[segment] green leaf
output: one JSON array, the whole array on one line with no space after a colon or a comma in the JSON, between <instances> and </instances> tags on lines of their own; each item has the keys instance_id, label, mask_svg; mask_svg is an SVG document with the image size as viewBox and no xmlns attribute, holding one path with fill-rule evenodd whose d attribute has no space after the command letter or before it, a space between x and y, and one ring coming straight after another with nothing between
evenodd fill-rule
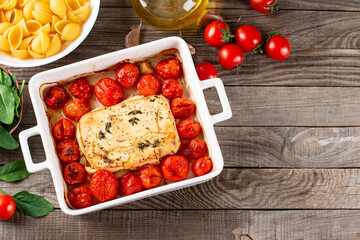
<instances>
[{"instance_id":1,"label":"green leaf","mask_svg":"<svg viewBox=\"0 0 360 240\"><path fill-rule=\"evenodd\" d=\"M23 89L25 84L25 80L22 80L22 83L19 91L19 95L20 97L23 92Z\"/></svg>"},{"instance_id":2,"label":"green leaf","mask_svg":"<svg viewBox=\"0 0 360 240\"><path fill-rule=\"evenodd\" d=\"M19 110L18 112L20 105L20 97L19 97L17 88L14 86L12 90L15 102L15 116L19 117Z\"/></svg>"},{"instance_id":3,"label":"green leaf","mask_svg":"<svg viewBox=\"0 0 360 240\"><path fill-rule=\"evenodd\" d=\"M8 74L4 71L2 71L2 76L3 82L2 84L10 88L14 85L13 82L13 81L9 74Z\"/></svg>"},{"instance_id":4,"label":"green leaf","mask_svg":"<svg viewBox=\"0 0 360 240\"><path fill-rule=\"evenodd\" d=\"M0 85L0 122L2 122L6 124L10 124L13 122L15 105L15 101L14 96L10 88L4 85Z\"/></svg>"},{"instance_id":5,"label":"green leaf","mask_svg":"<svg viewBox=\"0 0 360 240\"><path fill-rule=\"evenodd\" d=\"M28 216L37 217L41 217L46 215L53 211L53 207L52 204L40 196L34 194L30 194L30 193L26 191L21 191L23 192L16 193L13 197L16 203L16 206L21 213Z\"/></svg>"},{"instance_id":6,"label":"green leaf","mask_svg":"<svg viewBox=\"0 0 360 240\"><path fill-rule=\"evenodd\" d=\"M16 160L18 161L11 162L7 164L0 168L0 180L7 182L13 182L25 179L26 178L31 175L27 170L25 164L24 160Z\"/></svg>"},{"instance_id":7,"label":"green leaf","mask_svg":"<svg viewBox=\"0 0 360 240\"><path fill-rule=\"evenodd\" d=\"M6 149L15 149L19 148L19 144L18 143L4 127L0 125L0 147L2 147Z\"/></svg>"},{"instance_id":8,"label":"green leaf","mask_svg":"<svg viewBox=\"0 0 360 240\"><path fill-rule=\"evenodd\" d=\"M3 82L2 73L3 71L0 67L0 84L4 85L3 84Z\"/></svg>"}]
</instances>

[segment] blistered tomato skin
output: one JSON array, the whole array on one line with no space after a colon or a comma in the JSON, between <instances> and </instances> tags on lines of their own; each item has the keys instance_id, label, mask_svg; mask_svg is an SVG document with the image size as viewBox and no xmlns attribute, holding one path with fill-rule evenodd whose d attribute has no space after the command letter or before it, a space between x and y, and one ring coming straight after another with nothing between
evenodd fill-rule
<instances>
[{"instance_id":1,"label":"blistered tomato skin","mask_svg":"<svg viewBox=\"0 0 360 240\"><path fill-rule=\"evenodd\" d=\"M185 157L181 156L171 156L167 157L163 160L161 168L165 179L172 182L176 182L184 180L186 178L188 174L190 169L188 161Z\"/></svg>"},{"instance_id":2,"label":"blistered tomato skin","mask_svg":"<svg viewBox=\"0 0 360 240\"><path fill-rule=\"evenodd\" d=\"M143 186L146 189L150 189L159 186L163 178L163 176L160 168L155 165L150 164L146 164L140 168L139 175L140 178Z\"/></svg>"},{"instance_id":3,"label":"blistered tomato skin","mask_svg":"<svg viewBox=\"0 0 360 240\"><path fill-rule=\"evenodd\" d=\"M72 207L79 209L81 208L85 208L91 206L93 203L93 197L91 192L90 189L82 185L81 186L74 188L68 192L68 199Z\"/></svg>"},{"instance_id":4,"label":"blistered tomato skin","mask_svg":"<svg viewBox=\"0 0 360 240\"><path fill-rule=\"evenodd\" d=\"M89 100L87 99L74 98L74 99L66 103L63 109L64 115L71 120L75 121L79 121L80 119L83 115L91 110Z\"/></svg>"},{"instance_id":5,"label":"blistered tomato skin","mask_svg":"<svg viewBox=\"0 0 360 240\"><path fill-rule=\"evenodd\" d=\"M14 213L16 209L16 204L14 200L11 196L6 194L2 194L1 196L0 194L0 219L2 220L6 220L13 216Z\"/></svg>"},{"instance_id":6,"label":"blistered tomato skin","mask_svg":"<svg viewBox=\"0 0 360 240\"><path fill-rule=\"evenodd\" d=\"M177 80L173 79L168 79L170 80L165 80L162 86L162 94L171 101L172 100L176 98L180 98L182 96L183 92L183 90L180 83Z\"/></svg>"},{"instance_id":7,"label":"blistered tomato skin","mask_svg":"<svg viewBox=\"0 0 360 240\"><path fill-rule=\"evenodd\" d=\"M63 118L56 123L52 129L52 133L54 138L58 141L66 140L67 139L71 139L75 137L75 128L72 122L69 120L65 118Z\"/></svg>"},{"instance_id":8,"label":"blistered tomato skin","mask_svg":"<svg viewBox=\"0 0 360 240\"><path fill-rule=\"evenodd\" d=\"M120 182L121 186L120 189L125 195L129 195L133 194L142 190L142 183L139 177L137 176L133 173L128 173L122 177Z\"/></svg>"},{"instance_id":9,"label":"blistered tomato skin","mask_svg":"<svg viewBox=\"0 0 360 240\"><path fill-rule=\"evenodd\" d=\"M179 119L183 119L188 118L195 113L195 104L186 98L175 98L171 103L171 111L175 118Z\"/></svg>"},{"instance_id":10,"label":"blistered tomato skin","mask_svg":"<svg viewBox=\"0 0 360 240\"><path fill-rule=\"evenodd\" d=\"M67 102L69 99L69 97L67 93L63 88L58 86L55 86L51 88L50 89L45 96L44 100L48 108L49 107L50 109L57 110L63 108L63 107Z\"/></svg>"},{"instance_id":11,"label":"blistered tomato skin","mask_svg":"<svg viewBox=\"0 0 360 240\"><path fill-rule=\"evenodd\" d=\"M207 152L207 148L206 144L203 140L199 139L191 139L187 144L183 144L180 149L178 154L185 157L189 160L196 159L202 157Z\"/></svg>"},{"instance_id":12,"label":"blistered tomato skin","mask_svg":"<svg viewBox=\"0 0 360 240\"><path fill-rule=\"evenodd\" d=\"M188 140L196 138L200 133L201 132L201 128L200 124L196 122L193 118L188 118L183 120L177 125L177 129L180 137Z\"/></svg>"},{"instance_id":13,"label":"blistered tomato skin","mask_svg":"<svg viewBox=\"0 0 360 240\"><path fill-rule=\"evenodd\" d=\"M110 200L114 198L115 198L119 188L119 183L116 177L112 172L105 170L98 170L92 177L90 183L90 189L92 194L94 198L102 202Z\"/></svg>"},{"instance_id":14,"label":"blistered tomato skin","mask_svg":"<svg viewBox=\"0 0 360 240\"><path fill-rule=\"evenodd\" d=\"M116 71L115 80L124 88L130 88L136 84L140 78L140 71L137 65L132 63L122 63Z\"/></svg>"},{"instance_id":15,"label":"blistered tomato skin","mask_svg":"<svg viewBox=\"0 0 360 240\"><path fill-rule=\"evenodd\" d=\"M165 59L159 62L158 63L156 67L156 72L161 78L166 79L177 79L181 77L182 73L183 73L182 68L180 61L174 58L167 58L169 59Z\"/></svg>"},{"instance_id":16,"label":"blistered tomato skin","mask_svg":"<svg viewBox=\"0 0 360 240\"><path fill-rule=\"evenodd\" d=\"M87 99L91 98L91 97L93 93L94 87L90 85L86 79L87 78L78 78L69 88L69 90L72 95L77 98L82 98Z\"/></svg>"},{"instance_id":17,"label":"blistered tomato skin","mask_svg":"<svg viewBox=\"0 0 360 240\"><path fill-rule=\"evenodd\" d=\"M85 182L87 177L87 173L84 167L81 163L76 162L72 162L65 167L64 172L64 178L67 183L72 185L74 184L83 183Z\"/></svg>"},{"instance_id":18,"label":"blistered tomato skin","mask_svg":"<svg viewBox=\"0 0 360 240\"><path fill-rule=\"evenodd\" d=\"M80 153L79 148L77 144L74 140L68 139L69 140L64 140L60 142L57 146L57 149L60 160L64 163L69 163L78 161L80 158Z\"/></svg>"},{"instance_id":19,"label":"blistered tomato skin","mask_svg":"<svg viewBox=\"0 0 360 240\"><path fill-rule=\"evenodd\" d=\"M152 74L148 74L142 76L137 85L137 90L141 95L146 96L156 95L160 93L161 83L159 79Z\"/></svg>"},{"instance_id":20,"label":"blistered tomato skin","mask_svg":"<svg viewBox=\"0 0 360 240\"><path fill-rule=\"evenodd\" d=\"M195 175L200 176L204 175L208 173L212 170L213 164L210 158L206 157L203 157L196 160L195 161L192 167L192 169Z\"/></svg>"},{"instance_id":21,"label":"blistered tomato skin","mask_svg":"<svg viewBox=\"0 0 360 240\"><path fill-rule=\"evenodd\" d=\"M104 78L100 80L95 84L95 94L100 103L105 106L111 106L116 104L122 101L124 94L122 87L115 81L109 78Z\"/></svg>"}]
</instances>

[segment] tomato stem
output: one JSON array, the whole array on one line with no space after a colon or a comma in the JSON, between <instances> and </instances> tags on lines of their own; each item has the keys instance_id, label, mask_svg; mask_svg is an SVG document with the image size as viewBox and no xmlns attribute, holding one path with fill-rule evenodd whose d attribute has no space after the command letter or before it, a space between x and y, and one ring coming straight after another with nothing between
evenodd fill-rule
<instances>
[{"instance_id":1,"label":"tomato stem","mask_svg":"<svg viewBox=\"0 0 360 240\"><path fill-rule=\"evenodd\" d=\"M255 53L262 53L260 54L264 53L263 48L262 50L263 42L259 44L253 49L254 50L251 52Z\"/></svg>"},{"instance_id":2,"label":"tomato stem","mask_svg":"<svg viewBox=\"0 0 360 240\"><path fill-rule=\"evenodd\" d=\"M231 70L236 71L236 75L237 74L239 73L240 65L241 64L237 65L239 64L235 64L236 66L237 67Z\"/></svg>"},{"instance_id":3,"label":"tomato stem","mask_svg":"<svg viewBox=\"0 0 360 240\"><path fill-rule=\"evenodd\" d=\"M0 193L2 193L8 195L10 194L8 194L0 189Z\"/></svg>"},{"instance_id":4,"label":"tomato stem","mask_svg":"<svg viewBox=\"0 0 360 240\"><path fill-rule=\"evenodd\" d=\"M268 36L266 40L266 43L268 41L273 37L279 35L283 35L281 33L276 32L272 33L271 34L269 33L267 34Z\"/></svg>"},{"instance_id":5,"label":"tomato stem","mask_svg":"<svg viewBox=\"0 0 360 240\"><path fill-rule=\"evenodd\" d=\"M274 13L272 12L277 11L279 10L278 5L278 0L274 0L276 1L271 5L268 6L270 7L262 7L265 9L270 10L270 13Z\"/></svg>"},{"instance_id":6,"label":"tomato stem","mask_svg":"<svg viewBox=\"0 0 360 240\"><path fill-rule=\"evenodd\" d=\"M228 24L225 23L226 27L226 30L224 30L221 28L220 27L220 23L218 26L219 30L223 33L222 41L224 42L228 42L226 43L230 42L231 38L233 38L236 36L232 35L231 34L230 29L228 25Z\"/></svg>"}]
</instances>

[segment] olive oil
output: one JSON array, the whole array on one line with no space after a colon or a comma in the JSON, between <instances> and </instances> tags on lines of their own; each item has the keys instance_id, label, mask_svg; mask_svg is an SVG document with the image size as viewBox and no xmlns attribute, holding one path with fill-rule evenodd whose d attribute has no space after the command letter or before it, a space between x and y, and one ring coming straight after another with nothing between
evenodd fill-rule
<instances>
[{"instance_id":1,"label":"olive oil","mask_svg":"<svg viewBox=\"0 0 360 240\"><path fill-rule=\"evenodd\" d=\"M145 22L157 28L164 30L175 30L184 28L192 24L203 14L206 9L207 4L209 0L132 0L132 4L135 11Z\"/></svg>"}]
</instances>

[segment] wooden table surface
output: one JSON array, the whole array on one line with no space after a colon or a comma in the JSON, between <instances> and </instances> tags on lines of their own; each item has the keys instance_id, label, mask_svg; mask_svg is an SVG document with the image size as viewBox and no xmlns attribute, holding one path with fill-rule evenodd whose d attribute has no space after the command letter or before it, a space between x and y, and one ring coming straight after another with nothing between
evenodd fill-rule
<instances>
[{"instance_id":1,"label":"wooden table surface","mask_svg":"<svg viewBox=\"0 0 360 240\"><path fill-rule=\"evenodd\" d=\"M293 49L288 60L281 62L273 61L265 55L246 54L238 76L234 72L222 69L217 60L217 49L209 47L203 39L203 30L195 26L182 31L183 38L196 48L195 63L207 61L215 65L224 83L234 115L230 120L214 125L225 161L224 170L218 177L204 184L165 194L88 215L74 217L65 215L59 208L49 170L31 175L27 180L16 183L0 183L0 188L11 194L24 190L43 196L55 206L55 210L46 217L36 219L24 216L17 212L11 220L0 222L0 238L7 239L198 239L360 239L360 22L360 5L358 0L349 0L344 3L333 0L314 1L310 0L280 0L280 11L275 14L261 14L253 11L246 0L210 1L209 8L215 8L228 22L232 30L243 24L255 25L263 33L278 31L288 37ZM91 33L77 49L59 61L37 68L8 68L20 79L28 80L36 73L124 48L124 38L132 26L140 22L131 7L130 1L102 0L98 19ZM26 86L24 93L24 116L20 126L14 135L37 124ZM142 29L141 42L145 43L168 36L179 35L179 31L165 32L146 25ZM216 91L206 91L206 97L210 112L215 113L222 111ZM0 149L0 165L22 158L20 150L6 151ZM33 157L40 162L45 158L39 136L30 141Z\"/></svg>"}]
</instances>

